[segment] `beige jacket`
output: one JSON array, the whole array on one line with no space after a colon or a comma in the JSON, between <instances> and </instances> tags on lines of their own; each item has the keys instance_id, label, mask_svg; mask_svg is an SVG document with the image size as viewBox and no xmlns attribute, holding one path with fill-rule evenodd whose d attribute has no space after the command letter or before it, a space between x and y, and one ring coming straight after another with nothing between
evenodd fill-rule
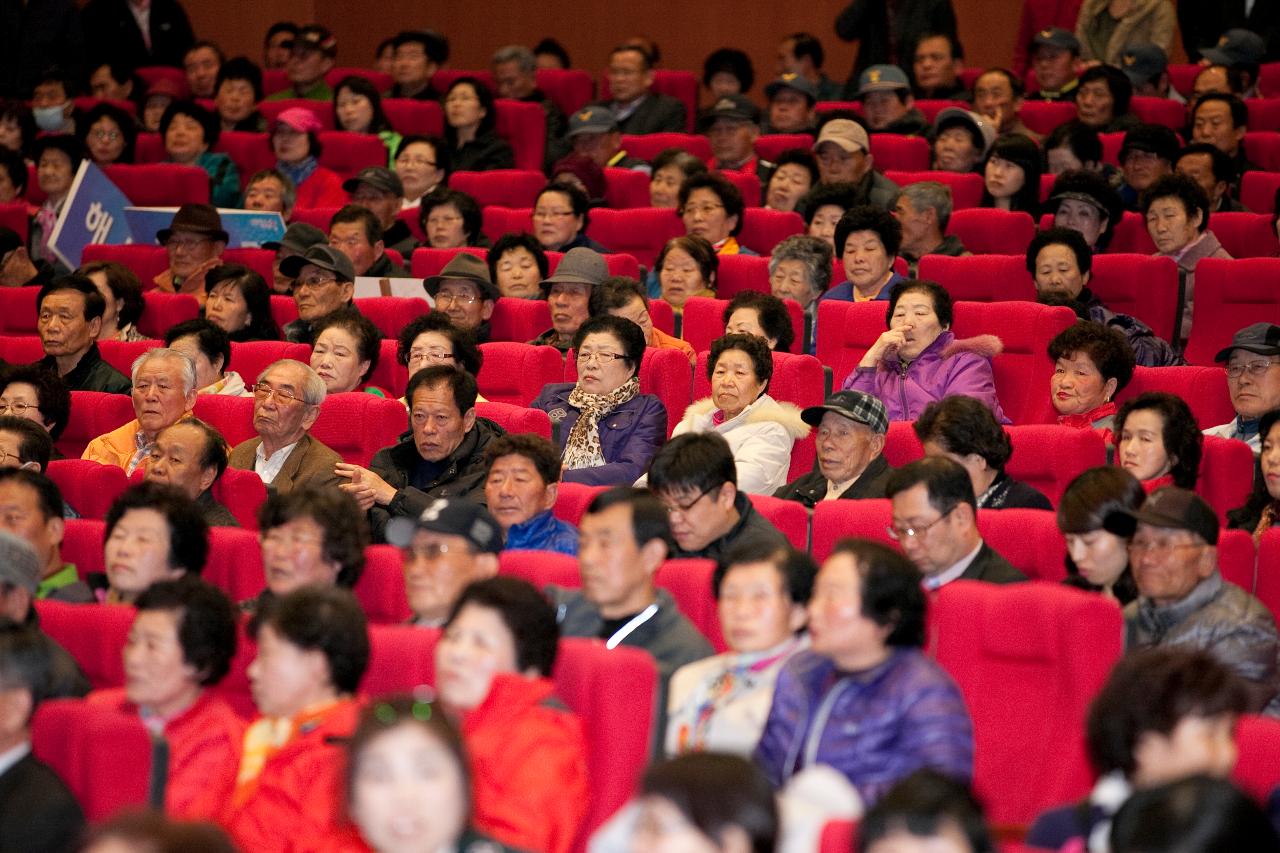
<instances>
[{"instance_id":1,"label":"beige jacket","mask_svg":"<svg viewBox=\"0 0 1280 853\"><path fill-rule=\"evenodd\" d=\"M1096 19L1106 12L1111 0L1083 0L1077 20L1076 35L1081 44L1081 60L1096 60L1123 68L1121 57L1125 50L1143 44L1155 44L1168 53L1172 44L1175 24L1175 11L1171 0L1134 0L1130 11L1120 19L1111 37L1105 46L1099 45L1093 26Z\"/></svg>"}]
</instances>

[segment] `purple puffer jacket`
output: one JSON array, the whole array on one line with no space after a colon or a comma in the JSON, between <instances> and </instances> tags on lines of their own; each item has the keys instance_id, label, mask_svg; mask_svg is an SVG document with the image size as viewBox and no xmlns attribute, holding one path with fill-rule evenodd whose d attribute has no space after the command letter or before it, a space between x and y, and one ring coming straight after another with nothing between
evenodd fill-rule
<instances>
[{"instance_id":1,"label":"purple puffer jacket","mask_svg":"<svg viewBox=\"0 0 1280 853\"><path fill-rule=\"evenodd\" d=\"M896 648L886 662L864 673L839 673L829 659L811 651L798 653L781 669L769 715L753 758L775 787L780 787L795 773L814 764L825 764L845 775L869 807L895 783L920 768L930 768L966 781L972 778L974 749L972 724L958 687L941 667L914 648Z\"/></svg>"},{"instance_id":2,"label":"purple puffer jacket","mask_svg":"<svg viewBox=\"0 0 1280 853\"><path fill-rule=\"evenodd\" d=\"M630 400L614 408L599 420L598 433L605 465L574 470L565 470L562 475L563 481L594 485L631 485L646 471L649 463L658 448L666 439L668 416L664 405L657 396L646 394L638 394ZM559 443L562 451L570 433L581 412L567 400L575 387L574 383L554 383L547 385L529 407L546 411L554 424L559 424Z\"/></svg>"},{"instance_id":3,"label":"purple puffer jacket","mask_svg":"<svg viewBox=\"0 0 1280 853\"><path fill-rule=\"evenodd\" d=\"M857 367L841 387L871 394L884 402L890 421L914 421L929 403L954 395L973 397L991 408L1000 424L1012 423L1003 412L998 401L990 358L1001 351L1003 345L994 335L982 335L958 341L952 332L945 331L903 370L895 354L887 357L874 367Z\"/></svg>"}]
</instances>

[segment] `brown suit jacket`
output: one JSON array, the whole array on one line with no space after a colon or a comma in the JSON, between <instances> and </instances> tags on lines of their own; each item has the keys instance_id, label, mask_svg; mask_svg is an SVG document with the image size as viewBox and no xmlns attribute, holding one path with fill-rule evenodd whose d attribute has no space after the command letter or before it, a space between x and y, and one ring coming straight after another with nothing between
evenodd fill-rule
<instances>
[{"instance_id":1,"label":"brown suit jacket","mask_svg":"<svg viewBox=\"0 0 1280 853\"><path fill-rule=\"evenodd\" d=\"M279 493L287 493L294 489L307 488L321 489L338 485L341 481L334 473L335 465L342 461L341 457L329 447L314 439L309 434L303 436L285 461L279 473L269 488ZM229 458L230 467L242 470L254 471L257 451L262 438L254 437L233 448Z\"/></svg>"}]
</instances>

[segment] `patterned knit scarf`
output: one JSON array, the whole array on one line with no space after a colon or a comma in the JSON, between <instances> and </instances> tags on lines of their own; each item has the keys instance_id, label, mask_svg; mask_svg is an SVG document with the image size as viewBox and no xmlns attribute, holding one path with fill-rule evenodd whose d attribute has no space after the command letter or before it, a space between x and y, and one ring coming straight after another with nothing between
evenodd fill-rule
<instances>
[{"instance_id":1,"label":"patterned knit scarf","mask_svg":"<svg viewBox=\"0 0 1280 853\"><path fill-rule=\"evenodd\" d=\"M599 421L605 414L635 397L639 391L638 377L634 376L609 394L593 394L582 390L578 385L569 395L568 402L580 410L580 416L570 431L566 441L562 462L564 469L575 470L605 464L600 443L598 427Z\"/></svg>"},{"instance_id":2,"label":"patterned knit scarf","mask_svg":"<svg viewBox=\"0 0 1280 853\"><path fill-rule=\"evenodd\" d=\"M287 164L282 161L277 161L276 168L293 181L295 187L300 186L314 172L318 165L318 159L313 156L309 156L296 164Z\"/></svg>"}]
</instances>

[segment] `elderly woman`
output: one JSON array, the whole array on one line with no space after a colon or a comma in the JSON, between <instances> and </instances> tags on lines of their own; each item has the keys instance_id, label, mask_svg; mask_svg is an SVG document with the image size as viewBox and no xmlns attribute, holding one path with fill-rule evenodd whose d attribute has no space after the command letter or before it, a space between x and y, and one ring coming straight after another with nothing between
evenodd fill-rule
<instances>
[{"instance_id":1,"label":"elderly woman","mask_svg":"<svg viewBox=\"0 0 1280 853\"><path fill-rule=\"evenodd\" d=\"M1072 229L1080 233L1091 251L1101 252L1106 250L1123 215L1124 206L1120 196L1103 175L1096 171L1085 169L1073 169L1062 173L1055 180L1044 211L1053 214L1055 227Z\"/></svg>"},{"instance_id":2,"label":"elderly woman","mask_svg":"<svg viewBox=\"0 0 1280 853\"><path fill-rule=\"evenodd\" d=\"M137 129L137 124L127 111L112 103L99 102L76 123L80 129L79 136L82 144L95 164L100 167L116 163L133 163Z\"/></svg>"},{"instance_id":3,"label":"elderly woman","mask_svg":"<svg viewBox=\"0 0 1280 853\"><path fill-rule=\"evenodd\" d=\"M830 244L818 238L804 235L795 235L782 240L774 249L769 262L770 286L773 295L781 299L792 299L799 303L806 317L806 352L812 353L816 344L817 302L831 284L833 265L833 251Z\"/></svg>"},{"instance_id":4,"label":"elderly woman","mask_svg":"<svg viewBox=\"0 0 1280 853\"><path fill-rule=\"evenodd\" d=\"M671 306L676 314L680 315L688 299L693 296L714 298L719 261L715 250L711 243L702 237L690 234L672 239L663 246L656 260L654 268L661 298Z\"/></svg>"},{"instance_id":5,"label":"elderly woman","mask_svg":"<svg viewBox=\"0 0 1280 853\"><path fill-rule=\"evenodd\" d=\"M0 372L0 415L9 415L33 421L46 430L55 443L65 429L69 419L72 403L70 392L62 378L55 372L33 365L12 365Z\"/></svg>"},{"instance_id":6,"label":"elderly woman","mask_svg":"<svg viewBox=\"0 0 1280 853\"><path fill-rule=\"evenodd\" d=\"M680 667L672 676L669 689L665 750L668 755L709 751L728 753L749 757L763 730L779 671L793 655L809 646L803 631L816 568L810 555L789 547L744 540L722 558L712 578L721 630L730 651Z\"/></svg>"},{"instance_id":7,"label":"elderly woman","mask_svg":"<svg viewBox=\"0 0 1280 853\"><path fill-rule=\"evenodd\" d=\"M1204 438L1187 403L1177 395L1161 392L1146 392L1127 401L1116 414L1114 431L1116 439L1115 463L1138 479L1149 494L1162 486L1172 485L1190 490L1195 488L1200 466Z\"/></svg>"},{"instance_id":8,"label":"elderly woman","mask_svg":"<svg viewBox=\"0 0 1280 853\"><path fill-rule=\"evenodd\" d=\"M144 351L133 363L131 396L136 418L114 430L94 438L85 448L81 458L122 468L128 476L139 468L145 469L151 449L160 431L190 414L196 400L196 371L193 361L184 353L168 348L157 348Z\"/></svg>"},{"instance_id":9,"label":"elderly woman","mask_svg":"<svg viewBox=\"0 0 1280 853\"><path fill-rule=\"evenodd\" d=\"M231 798L239 765L245 724L224 699L211 690L228 674L237 644L237 614L234 606L223 591L195 577L155 582L135 600L136 614L123 650L125 686L94 692L86 699L90 704L141 717L168 744L164 811L177 818L215 819Z\"/></svg>"},{"instance_id":10,"label":"elderly woman","mask_svg":"<svg viewBox=\"0 0 1280 853\"><path fill-rule=\"evenodd\" d=\"M858 206L849 209L841 216L835 230L834 241L835 254L841 261L847 280L833 287L821 296L820 300L834 300L855 302L889 300L897 285L906 280L893 269L902 241L902 227L897 218L885 210L871 206Z\"/></svg>"},{"instance_id":11,"label":"elderly woman","mask_svg":"<svg viewBox=\"0 0 1280 853\"><path fill-rule=\"evenodd\" d=\"M935 282L911 281L899 286L890 298L886 318L887 329L868 350L856 368L845 381L843 387L868 393L884 401L890 421L915 420L929 403L953 395L972 396L988 407L1000 423L1008 423L996 394L991 358L1001 350L1000 340L991 334L960 340L950 331L953 315L951 296Z\"/></svg>"},{"instance_id":12,"label":"elderly woman","mask_svg":"<svg viewBox=\"0 0 1280 853\"><path fill-rule=\"evenodd\" d=\"M111 604L131 604L154 583L173 580L189 575L198 576L204 568L208 552L208 526L195 503L173 487L158 483L144 482L126 489L112 504L106 516L103 545L105 573L91 573L88 582L99 602Z\"/></svg>"},{"instance_id":13,"label":"elderly woman","mask_svg":"<svg viewBox=\"0 0 1280 853\"><path fill-rule=\"evenodd\" d=\"M1157 248L1155 255L1174 258L1185 281L1185 298L1179 334L1184 341L1190 335L1193 313L1195 267L1204 258L1232 259L1209 228L1210 202L1203 189L1192 179L1179 173L1158 178L1141 196L1141 209L1150 235Z\"/></svg>"},{"instance_id":14,"label":"elderly woman","mask_svg":"<svg viewBox=\"0 0 1280 853\"><path fill-rule=\"evenodd\" d=\"M1052 505L1046 496L1029 485L1011 478L1004 470L1014 450L1009 436L987 406L972 397L950 396L926 406L912 427L927 456L945 456L965 468L971 480L979 509L995 509L1023 508L1051 510Z\"/></svg>"},{"instance_id":15,"label":"elderly woman","mask_svg":"<svg viewBox=\"0 0 1280 853\"><path fill-rule=\"evenodd\" d=\"M1128 75L1119 68L1108 65L1096 65L1085 70L1080 76L1075 90L1076 122L1102 133L1115 133L1128 131L1142 123L1138 117L1129 111L1133 90Z\"/></svg>"},{"instance_id":16,"label":"elderly woman","mask_svg":"<svg viewBox=\"0 0 1280 853\"><path fill-rule=\"evenodd\" d=\"M456 79L451 83L442 100L445 114L445 139L450 149L451 166L454 171L485 171L495 169L509 169L514 167L514 153L509 143L496 133L497 111L492 91L473 77L465 76Z\"/></svg>"},{"instance_id":17,"label":"elderly woman","mask_svg":"<svg viewBox=\"0 0 1280 853\"><path fill-rule=\"evenodd\" d=\"M923 653L926 603L918 569L899 552L869 540L846 539L839 542L818 573L808 608L811 648L792 657L779 674L772 705L753 759L777 789L799 772L823 764L842 774L852 788L852 808L871 806L893 783L926 766L967 781L973 773L973 730L960 690L944 670Z\"/></svg>"},{"instance_id":18,"label":"elderly woman","mask_svg":"<svg viewBox=\"0 0 1280 853\"><path fill-rule=\"evenodd\" d=\"M517 578L495 577L468 585L453 605L435 650L436 691L447 712L459 722L472 770L474 821L477 828L514 847L558 853L572 851L588 798L585 742L579 721L572 713L557 707L551 678L560 634L555 609L537 588ZM512 799L511 791L521 791L518 801Z\"/></svg>"},{"instance_id":19,"label":"elderly woman","mask_svg":"<svg viewBox=\"0 0 1280 853\"><path fill-rule=\"evenodd\" d=\"M488 241L481 230L482 218L480 207L472 197L466 193L444 187L438 187L420 199L419 224L427 238L427 247L442 249L462 248L468 246L488 246Z\"/></svg>"},{"instance_id":20,"label":"elderly woman","mask_svg":"<svg viewBox=\"0 0 1280 853\"><path fill-rule=\"evenodd\" d=\"M696 364L696 352L688 342L668 334L654 327L650 313L650 300L645 288L637 279L621 276L609 277L591 289L589 308L591 316L611 315L632 321L641 328L649 347L680 350L689 360L691 364Z\"/></svg>"},{"instance_id":21,"label":"elderly woman","mask_svg":"<svg viewBox=\"0 0 1280 853\"><path fill-rule=\"evenodd\" d=\"M240 178L235 164L227 154L212 151L220 132L218 119L213 113L191 101L175 101L168 106L161 120L159 131L163 140L168 162L202 168L210 177L210 203L215 207L237 207L240 200Z\"/></svg>"},{"instance_id":22,"label":"elderly woman","mask_svg":"<svg viewBox=\"0 0 1280 853\"><path fill-rule=\"evenodd\" d=\"M272 313L270 302L271 292L266 282L258 273L242 264L224 264L212 268L205 276L206 300L201 312L204 317L227 333L232 342L280 340L281 333Z\"/></svg>"},{"instance_id":23,"label":"elderly woman","mask_svg":"<svg viewBox=\"0 0 1280 853\"><path fill-rule=\"evenodd\" d=\"M457 326L442 312L432 312L414 319L402 329L397 341L397 359L401 365L406 366L409 377L427 367L441 365L453 367L476 377L483 362L483 353L479 348L472 333ZM484 402L483 398L477 395L477 402ZM403 396L400 401L408 405Z\"/></svg>"},{"instance_id":24,"label":"elderly woman","mask_svg":"<svg viewBox=\"0 0 1280 853\"><path fill-rule=\"evenodd\" d=\"M141 284L136 275L122 264L109 261L94 261L83 265L75 272L89 278L102 295L105 303L102 324L97 340L137 341L147 339L136 328L145 307Z\"/></svg>"},{"instance_id":25,"label":"elderly woman","mask_svg":"<svg viewBox=\"0 0 1280 853\"><path fill-rule=\"evenodd\" d=\"M769 783L759 768L744 759L724 754L688 754L651 766L645 774L639 794L636 819L631 828L629 849L636 851L701 851L705 853L729 853L733 851L771 851L781 848L779 842L783 834L779 807Z\"/></svg>"},{"instance_id":26,"label":"elderly woman","mask_svg":"<svg viewBox=\"0 0 1280 853\"><path fill-rule=\"evenodd\" d=\"M205 319L194 319L174 325L165 333L165 345L191 359L196 368L196 386L199 394L209 394L245 397L252 396L243 379L238 373L229 369L231 354L230 338L222 328Z\"/></svg>"},{"instance_id":27,"label":"elderly woman","mask_svg":"<svg viewBox=\"0 0 1280 853\"><path fill-rule=\"evenodd\" d=\"M678 212L689 235L703 238L711 244L717 255L757 255L754 251L739 244L736 238L741 231L744 223L745 203L740 191L735 184L717 171L689 177L681 186L678 195Z\"/></svg>"},{"instance_id":28,"label":"elderly woman","mask_svg":"<svg viewBox=\"0 0 1280 853\"><path fill-rule=\"evenodd\" d=\"M858 204L857 186L850 183L821 184L814 185L812 190L799 200L797 208L804 218L806 227L805 234L823 240L836 252L837 248L835 240L836 228L845 212Z\"/></svg>"},{"instance_id":29,"label":"elderly woman","mask_svg":"<svg viewBox=\"0 0 1280 853\"><path fill-rule=\"evenodd\" d=\"M1102 164L1103 150L1101 139L1097 131L1074 121L1070 121L1057 126L1042 143L1048 172L1055 175L1061 175L1068 171L1083 170L1098 172L1105 176L1118 171L1114 167Z\"/></svg>"},{"instance_id":30,"label":"elderly woman","mask_svg":"<svg viewBox=\"0 0 1280 853\"><path fill-rule=\"evenodd\" d=\"M934 170L962 173L972 173L977 171L995 139L996 129L986 117L962 108L950 107L939 112L934 122L932 149L933 166Z\"/></svg>"},{"instance_id":31,"label":"elderly woman","mask_svg":"<svg viewBox=\"0 0 1280 853\"><path fill-rule=\"evenodd\" d=\"M652 207L673 209L678 207L679 189L686 179L695 175L705 174L708 170L705 162L681 148L668 148L659 153L651 163L650 200Z\"/></svg>"},{"instance_id":32,"label":"elderly woman","mask_svg":"<svg viewBox=\"0 0 1280 853\"><path fill-rule=\"evenodd\" d=\"M646 345L643 331L634 322L610 315L592 317L579 327L573 342L578 378L577 383L548 384L530 406L547 412L559 426L564 481L596 485L629 485L638 479L667 435L667 411L655 395L639 393L639 372Z\"/></svg>"},{"instance_id":33,"label":"elderly woman","mask_svg":"<svg viewBox=\"0 0 1280 853\"><path fill-rule=\"evenodd\" d=\"M37 261L43 260L53 265L57 272L68 272L48 244L84 154L82 147L74 137L66 134L43 135L34 142L32 155L36 169L36 183L46 197L32 218L29 239L31 259Z\"/></svg>"},{"instance_id":34,"label":"elderly woman","mask_svg":"<svg viewBox=\"0 0 1280 853\"><path fill-rule=\"evenodd\" d=\"M816 160L812 153L802 148L786 149L778 156L775 168L766 185L764 208L782 211L796 211L800 202L819 181L819 173Z\"/></svg>"},{"instance_id":35,"label":"elderly woman","mask_svg":"<svg viewBox=\"0 0 1280 853\"><path fill-rule=\"evenodd\" d=\"M737 487L740 492L771 495L786 483L794 443L808 434L811 428L802 420L800 409L793 404L774 400L767 392L773 369L773 356L765 339L747 334L727 334L712 343L707 364L707 373L711 386L711 396L692 403L672 434L711 432L720 433L729 444L737 469Z\"/></svg>"},{"instance_id":36,"label":"elderly woman","mask_svg":"<svg viewBox=\"0 0 1280 853\"><path fill-rule=\"evenodd\" d=\"M328 315L315 325L315 335L310 364L324 382L328 394L361 391L383 397L390 396L386 391L367 383L367 379L377 366L379 360L382 336L377 327L354 308L343 308Z\"/></svg>"},{"instance_id":37,"label":"elderly woman","mask_svg":"<svg viewBox=\"0 0 1280 853\"><path fill-rule=\"evenodd\" d=\"M607 253L607 249L586 234L590 201L586 193L574 184L552 182L542 189L536 198L532 214L533 234L544 250L568 253L572 248L585 247L602 254Z\"/></svg>"},{"instance_id":38,"label":"elderly woman","mask_svg":"<svg viewBox=\"0 0 1280 853\"><path fill-rule=\"evenodd\" d=\"M1261 453L1259 457L1259 476L1254 477L1253 490L1245 504L1227 513L1228 527L1249 530L1259 542L1262 534L1276 523L1277 514L1280 510L1280 408L1263 414L1260 419ZM0 396L0 406L4 402Z\"/></svg>"},{"instance_id":39,"label":"elderly woman","mask_svg":"<svg viewBox=\"0 0 1280 853\"><path fill-rule=\"evenodd\" d=\"M1034 216L1040 211L1040 178L1042 171L1042 154L1036 142L1023 134L1010 134L996 140L989 152L982 168L984 179L984 192L981 206L1005 210L1026 212Z\"/></svg>"},{"instance_id":40,"label":"elderly woman","mask_svg":"<svg viewBox=\"0 0 1280 853\"><path fill-rule=\"evenodd\" d=\"M368 527L354 500L344 492L333 489L297 489L287 493L271 492L258 513L262 557L266 587L257 597L241 603L241 609L256 610L268 601L288 594L306 586L335 586L345 589L353 589L363 570L365 559L364 549L369 539Z\"/></svg>"},{"instance_id":41,"label":"elderly woman","mask_svg":"<svg viewBox=\"0 0 1280 853\"><path fill-rule=\"evenodd\" d=\"M275 167L291 181L296 188L296 207L305 209L326 207L337 208L347 204L347 194L342 187L342 181L338 174L318 164L321 147L318 135L322 128L320 121L308 108L292 107L279 112L271 128L270 143L272 152L276 158Z\"/></svg>"},{"instance_id":42,"label":"elderly woman","mask_svg":"<svg viewBox=\"0 0 1280 853\"><path fill-rule=\"evenodd\" d=\"M488 252L487 259L491 279L497 286L502 297L530 299L541 299L540 282L547 278L549 271L549 261L540 244L531 234L520 232L510 232L499 238Z\"/></svg>"},{"instance_id":43,"label":"elderly woman","mask_svg":"<svg viewBox=\"0 0 1280 853\"><path fill-rule=\"evenodd\" d=\"M1129 382L1136 367L1132 349L1118 330L1092 322L1082 320L1060 333L1048 344L1048 355L1056 365L1050 381L1051 402L1058 415L1058 423L1067 426L1100 430L1109 445L1117 406L1113 399Z\"/></svg>"},{"instance_id":44,"label":"elderly woman","mask_svg":"<svg viewBox=\"0 0 1280 853\"><path fill-rule=\"evenodd\" d=\"M388 150L388 160L397 151L402 139L401 135L393 129L382 108L381 95L371 81L359 75L351 75L342 79L334 89L333 101L334 113L339 129L353 133L376 134Z\"/></svg>"},{"instance_id":45,"label":"elderly woman","mask_svg":"<svg viewBox=\"0 0 1280 853\"><path fill-rule=\"evenodd\" d=\"M782 300L772 295L746 289L736 294L726 307L722 315L726 334L744 334L753 335L766 341L771 351L790 352L795 336L789 312Z\"/></svg>"},{"instance_id":46,"label":"elderly woman","mask_svg":"<svg viewBox=\"0 0 1280 853\"><path fill-rule=\"evenodd\" d=\"M1075 229L1055 227L1038 233L1029 244L1026 255L1026 267L1033 277L1039 301L1048 304L1066 304L1087 320L1119 330L1131 346L1137 364L1152 367L1180 365L1186 363L1168 343L1161 339L1140 319L1110 311L1087 286L1091 278L1092 253L1087 244L1085 236Z\"/></svg>"},{"instance_id":47,"label":"elderly woman","mask_svg":"<svg viewBox=\"0 0 1280 853\"><path fill-rule=\"evenodd\" d=\"M1057 513L1057 525L1066 542L1067 584L1101 593L1124 606L1137 597L1138 592L1129 563L1128 545L1136 526L1131 514L1139 509L1146 498L1146 492L1132 474L1116 466L1101 466L1083 471L1069 483L1060 501Z\"/></svg>"},{"instance_id":48,"label":"elderly woman","mask_svg":"<svg viewBox=\"0 0 1280 853\"><path fill-rule=\"evenodd\" d=\"M424 195L444 186L449 170L449 158L447 146L440 137L419 135L403 136L394 153L393 168L401 179L405 194L404 209L416 206Z\"/></svg>"}]
</instances>

